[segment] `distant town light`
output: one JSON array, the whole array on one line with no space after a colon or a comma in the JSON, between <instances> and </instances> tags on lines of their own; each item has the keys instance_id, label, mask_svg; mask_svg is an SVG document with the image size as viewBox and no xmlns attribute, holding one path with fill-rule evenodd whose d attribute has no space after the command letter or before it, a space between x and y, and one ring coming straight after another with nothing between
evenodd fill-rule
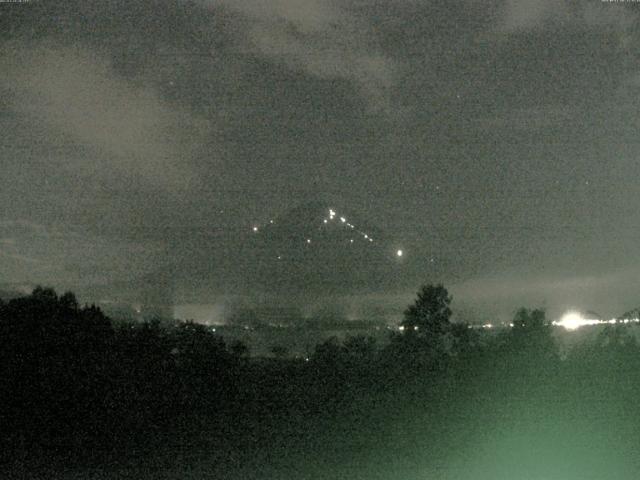
<instances>
[{"instance_id":1,"label":"distant town light","mask_svg":"<svg viewBox=\"0 0 640 480\"><path fill-rule=\"evenodd\" d=\"M567 330L575 330L583 326L590 325L596 325L602 323L616 323L615 319L609 320L608 322L604 322L596 319L587 319L582 316L579 312L573 311L568 311L560 320L552 323L557 326L561 326Z\"/></svg>"},{"instance_id":2,"label":"distant town light","mask_svg":"<svg viewBox=\"0 0 640 480\"><path fill-rule=\"evenodd\" d=\"M403 255L403 251L400 249L398 249L396 253L396 254L398 257L402 257Z\"/></svg>"},{"instance_id":3,"label":"distant town light","mask_svg":"<svg viewBox=\"0 0 640 480\"><path fill-rule=\"evenodd\" d=\"M581 315L577 312L567 312L561 319L561 320L556 324L563 327L568 330L574 330L578 328L583 325L583 319Z\"/></svg>"},{"instance_id":4,"label":"distant town light","mask_svg":"<svg viewBox=\"0 0 640 480\"><path fill-rule=\"evenodd\" d=\"M253 232L258 232L258 228L257 226L253 226Z\"/></svg>"}]
</instances>

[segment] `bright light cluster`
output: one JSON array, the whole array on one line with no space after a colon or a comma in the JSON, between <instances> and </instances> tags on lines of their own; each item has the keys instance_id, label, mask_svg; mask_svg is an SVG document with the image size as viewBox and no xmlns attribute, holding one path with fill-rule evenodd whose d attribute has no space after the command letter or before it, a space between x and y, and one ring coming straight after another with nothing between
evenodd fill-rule
<instances>
[{"instance_id":1,"label":"bright light cluster","mask_svg":"<svg viewBox=\"0 0 640 480\"><path fill-rule=\"evenodd\" d=\"M569 311L558 321L551 322L553 325L562 327L570 331L574 331L581 327L586 326L612 324L621 324L636 323L640 322L640 319L636 318L628 319L615 319L605 320L584 318L579 312L573 311Z\"/></svg>"},{"instance_id":2,"label":"bright light cluster","mask_svg":"<svg viewBox=\"0 0 640 480\"><path fill-rule=\"evenodd\" d=\"M339 223L344 225L349 228L354 230L358 234L366 241L373 243L374 239L368 234L356 228L356 226L349 222L345 216L338 216L336 212L333 208L328 209L329 217L323 219L323 224L326 225L339 218ZM395 253L397 258L403 257L404 253L403 250L399 249ZM259 233L260 229L259 225L253 225L251 230L255 233ZM307 244L311 244L313 239L306 237L304 242ZM275 224L274 220L269 220L269 224ZM350 238L349 243L354 243L354 239ZM282 255L278 255L278 260L282 259Z\"/></svg>"},{"instance_id":3,"label":"bright light cluster","mask_svg":"<svg viewBox=\"0 0 640 480\"><path fill-rule=\"evenodd\" d=\"M601 322L599 320L595 320L585 319L581 314L577 312L572 311L565 314L559 321L553 322L554 325L560 326L568 330L575 330L583 326L597 324Z\"/></svg>"},{"instance_id":4,"label":"bright light cluster","mask_svg":"<svg viewBox=\"0 0 640 480\"><path fill-rule=\"evenodd\" d=\"M607 325L619 325L636 323L640 323L640 318L623 318L604 320L590 318L586 318L578 312L572 310L563 315L560 320L553 321L551 325L561 327L568 331L574 331L584 326ZM469 326L469 328L474 328L491 329L497 326L491 323L485 323L485 324ZM514 327L514 323L503 323L501 327Z\"/></svg>"},{"instance_id":5,"label":"bright light cluster","mask_svg":"<svg viewBox=\"0 0 640 480\"><path fill-rule=\"evenodd\" d=\"M364 232L356 229L355 225L352 224L347 221L346 217L342 216L338 216L340 222L348 227L357 231L364 239L370 241L368 242L373 242L373 238ZM327 224L335 219L337 215L335 210L331 208L329 210L329 218L324 218L322 223ZM350 243L353 243L353 240L350 240Z\"/></svg>"}]
</instances>

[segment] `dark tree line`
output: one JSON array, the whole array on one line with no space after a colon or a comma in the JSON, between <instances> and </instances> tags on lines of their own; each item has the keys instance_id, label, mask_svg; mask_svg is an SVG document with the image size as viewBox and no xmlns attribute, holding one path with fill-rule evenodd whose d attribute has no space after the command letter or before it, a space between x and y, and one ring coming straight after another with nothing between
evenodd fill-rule
<instances>
[{"instance_id":1,"label":"dark tree line","mask_svg":"<svg viewBox=\"0 0 640 480\"><path fill-rule=\"evenodd\" d=\"M368 336L352 336L341 342L334 337L318 345L307 360L289 358L285 349L274 351L272 360L249 359L247 347L238 341L230 344L206 326L189 322L168 326L157 322L114 324L96 306L80 306L72 292L58 296L54 290L37 287L31 295L0 304L0 447L6 467L28 451L41 458L72 457L79 461L104 461L112 455L166 448L172 441L189 442L205 441L220 447L247 450L270 447L267 438L274 432L296 429L298 436L325 427L328 418L366 418L377 399L392 397L406 401L415 389L435 399L454 384L465 393L479 387L501 393L536 385L574 385L566 380L587 368L611 378L611 371L638 365L638 347L627 329L611 326L597 336L596 341L575 349L568 355L560 352L543 310L520 309L514 314L513 327L496 335L451 322L451 296L442 285L422 286L414 303L406 309L400 330L383 346Z\"/></svg>"},{"instance_id":2,"label":"dark tree line","mask_svg":"<svg viewBox=\"0 0 640 480\"><path fill-rule=\"evenodd\" d=\"M0 414L2 419L1 440L5 452L39 448L53 450L102 451L134 443L154 429L161 430L168 427L176 412L214 404L223 404L231 398L234 371L242 364L247 349L239 344L229 346L204 326L186 322L171 328L160 327L159 322L115 326L96 306L80 306L71 292L58 296L53 289L37 287L29 297L15 299L0 305Z\"/></svg>"}]
</instances>

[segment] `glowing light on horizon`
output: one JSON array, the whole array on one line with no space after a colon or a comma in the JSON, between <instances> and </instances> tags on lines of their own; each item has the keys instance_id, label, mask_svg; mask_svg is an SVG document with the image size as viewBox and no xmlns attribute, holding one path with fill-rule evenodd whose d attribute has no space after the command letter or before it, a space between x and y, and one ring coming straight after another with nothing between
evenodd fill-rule
<instances>
[{"instance_id":1,"label":"glowing light on horizon","mask_svg":"<svg viewBox=\"0 0 640 480\"><path fill-rule=\"evenodd\" d=\"M581 327L589 325L597 325L603 323L601 320L595 319L588 319L583 317L579 312L573 311L569 311L558 321L553 322L553 325L560 326L566 329L571 331L576 330Z\"/></svg>"},{"instance_id":2,"label":"glowing light on horizon","mask_svg":"<svg viewBox=\"0 0 640 480\"><path fill-rule=\"evenodd\" d=\"M258 232L258 228L257 226L253 226L252 230L254 231L252 232Z\"/></svg>"},{"instance_id":3,"label":"glowing light on horizon","mask_svg":"<svg viewBox=\"0 0 640 480\"><path fill-rule=\"evenodd\" d=\"M398 257L402 257L404 253L403 254L403 250L399 249L400 250L397 250L396 254Z\"/></svg>"}]
</instances>

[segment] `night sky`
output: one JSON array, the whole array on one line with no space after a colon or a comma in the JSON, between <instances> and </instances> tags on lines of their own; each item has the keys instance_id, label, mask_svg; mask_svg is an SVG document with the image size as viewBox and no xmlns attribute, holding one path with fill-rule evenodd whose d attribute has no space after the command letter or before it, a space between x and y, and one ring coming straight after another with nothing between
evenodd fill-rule
<instances>
[{"instance_id":1,"label":"night sky","mask_svg":"<svg viewBox=\"0 0 640 480\"><path fill-rule=\"evenodd\" d=\"M615 316L640 304L640 171L638 133L640 125L640 4L622 2L537 0L386 1L360 0L82 1L0 3L0 285L44 284L72 289L134 281L160 271L175 282L176 301L207 302L226 285L228 290L261 287L247 282L270 249L248 247L254 225L263 225L310 201L323 203L381 233L380 257L394 265L394 286L372 279L367 292L409 299L421 283L441 281L454 293L454 308L482 317L495 313L508 316L520 305L547 307L552 316L573 307ZM344 294L351 294L351 282L344 280ZM343 281L338 270L331 282Z\"/></svg>"}]
</instances>

